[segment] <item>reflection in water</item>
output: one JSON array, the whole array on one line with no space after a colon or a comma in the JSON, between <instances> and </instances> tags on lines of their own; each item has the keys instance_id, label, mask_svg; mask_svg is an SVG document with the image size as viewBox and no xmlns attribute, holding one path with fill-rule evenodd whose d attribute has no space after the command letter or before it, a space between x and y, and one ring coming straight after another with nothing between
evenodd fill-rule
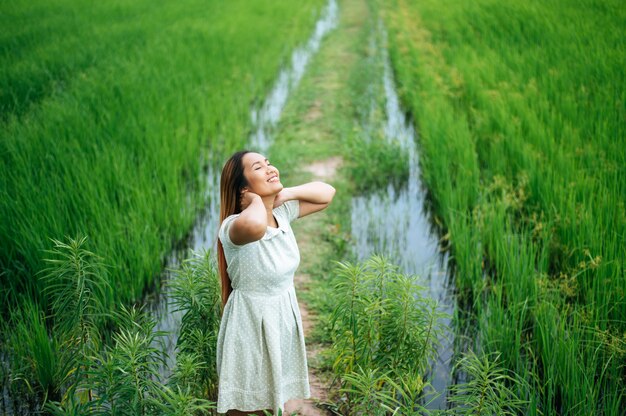
<instances>
[{"instance_id":1,"label":"reflection in water","mask_svg":"<svg viewBox=\"0 0 626 416\"><path fill-rule=\"evenodd\" d=\"M439 239L430 221L425 202L426 190L421 182L419 160L416 147L416 134L412 123L408 122L400 107L387 54L385 47L379 47L384 64L383 83L385 102L385 119L383 129L385 138L389 141L395 140L409 155L409 178L407 183L399 189L394 188L390 183L384 191L359 196L352 199L351 223L355 254L360 261L375 253L384 254L405 273L418 276L418 282L427 288L426 294L439 302L439 310L452 315L454 304L450 293L447 267L448 255L440 252ZM435 391L442 393L439 399L431 403L430 407L443 407L445 403L445 391L450 381L450 359L452 355L453 334L450 328L450 320L446 319L443 323L446 332L440 341L439 359L434 364L430 380ZM372 127L364 126L364 131L371 131Z\"/></svg>"}]
</instances>

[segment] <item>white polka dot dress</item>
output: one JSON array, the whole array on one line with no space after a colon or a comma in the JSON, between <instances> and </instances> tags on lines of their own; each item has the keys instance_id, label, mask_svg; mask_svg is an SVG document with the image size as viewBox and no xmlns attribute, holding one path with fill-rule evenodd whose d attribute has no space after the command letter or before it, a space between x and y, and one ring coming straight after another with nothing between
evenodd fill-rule
<instances>
[{"instance_id":1,"label":"white polka dot dress","mask_svg":"<svg viewBox=\"0 0 626 416\"><path fill-rule=\"evenodd\" d=\"M229 227L239 214L229 216L222 222L218 235L223 247L233 290L225 305L217 340L217 370L219 378L217 412L224 413L230 409L249 411L264 409L283 410L284 402L293 398L310 398L310 390L303 328L294 286L294 274L300 262L299 250L290 223L299 216L299 200L290 200L273 210L279 228L268 227L263 239L244 245L236 245L229 239Z\"/></svg>"}]
</instances>

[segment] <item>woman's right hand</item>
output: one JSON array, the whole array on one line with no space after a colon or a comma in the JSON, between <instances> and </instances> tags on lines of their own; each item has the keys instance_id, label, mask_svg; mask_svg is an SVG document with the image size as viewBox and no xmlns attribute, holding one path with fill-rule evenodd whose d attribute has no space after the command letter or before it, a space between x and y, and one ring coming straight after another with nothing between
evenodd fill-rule
<instances>
[{"instance_id":1,"label":"woman's right hand","mask_svg":"<svg viewBox=\"0 0 626 416\"><path fill-rule=\"evenodd\" d=\"M242 190L241 193L240 197L241 209L242 211L246 209L252 202L255 198L256 197L260 197L259 195L250 191L246 190Z\"/></svg>"},{"instance_id":2,"label":"woman's right hand","mask_svg":"<svg viewBox=\"0 0 626 416\"><path fill-rule=\"evenodd\" d=\"M241 214L234 220L229 232L229 236L232 242L236 245L243 245L260 239L265 235L267 228L267 213L261 197L257 194L249 191L242 191L240 194Z\"/></svg>"}]
</instances>

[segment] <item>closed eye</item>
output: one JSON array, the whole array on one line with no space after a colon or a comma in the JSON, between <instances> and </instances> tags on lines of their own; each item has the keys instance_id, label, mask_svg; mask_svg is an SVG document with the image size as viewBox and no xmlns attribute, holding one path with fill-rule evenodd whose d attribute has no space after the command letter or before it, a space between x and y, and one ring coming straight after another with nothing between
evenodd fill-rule
<instances>
[{"instance_id":1,"label":"closed eye","mask_svg":"<svg viewBox=\"0 0 626 416\"><path fill-rule=\"evenodd\" d=\"M253 166L256 165L258 166L254 168L254 170L258 170L262 168L261 163L262 162L255 162L253 165ZM266 159L265 161L267 165L267 166L271 166L272 164Z\"/></svg>"}]
</instances>

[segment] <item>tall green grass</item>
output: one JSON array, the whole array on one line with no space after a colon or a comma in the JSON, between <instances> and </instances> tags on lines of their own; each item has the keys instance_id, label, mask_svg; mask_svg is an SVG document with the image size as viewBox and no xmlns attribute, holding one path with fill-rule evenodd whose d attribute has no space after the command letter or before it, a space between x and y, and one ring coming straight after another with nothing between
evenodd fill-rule
<instances>
[{"instance_id":1,"label":"tall green grass","mask_svg":"<svg viewBox=\"0 0 626 416\"><path fill-rule=\"evenodd\" d=\"M206 179L203 171L210 156L221 158L247 141L250 125L250 107L264 97L280 67L292 49L310 34L323 1L317 0L301 4L265 1L252 3L186 0L179 2L118 1L85 5L75 0L55 2L33 1L4 2L0 8L0 109L0 237L1 297L5 299L16 293L26 293L44 305L43 288L33 276L43 268L41 251L48 246L49 238L61 239L81 232L90 236L93 250L111 262L109 304L138 299L146 286L159 274L166 254L189 230L200 208L205 204Z\"/></svg>"},{"instance_id":2,"label":"tall green grass","mask_svg":"<svg viewBox=\"0 0 626 416\"><path fill-rule=\"evenodd\" d=\"M622 70L626 47L622 34L626 16L626 9L617 1L498 2L490 1L411 2L398 0L382 5L384 19L389 31L389 48L402 100L418 125L424 179L433 195L436 212L448 229L457 270L456 279L461 304L468 304L479 326L479 347L484 353L499 352L504 363L531 383L519 389L532 414L618 414L625 402L626 314L624 259L626 255L626 174L625 131L626 73Z\"/></svg>"},{"instance_id":3,"label":"tall green grass","mask_svg":"<svg viewBox=\"0 0 626 416\"><path fill-rule=\"evenodd\" d=\"M63 373L67 374L60 359L62 352L59 338L54 334L49 334L44 314L40 307L29 299L25 299L19 309L13 310L9 317L2 325L3 332L7 334L2 345L8 359L8 368L3 376L14 395L24 394L33 396L38 395L44 400L60 398L60 390L62 382Z\"/></svg>"}]
</instances>

